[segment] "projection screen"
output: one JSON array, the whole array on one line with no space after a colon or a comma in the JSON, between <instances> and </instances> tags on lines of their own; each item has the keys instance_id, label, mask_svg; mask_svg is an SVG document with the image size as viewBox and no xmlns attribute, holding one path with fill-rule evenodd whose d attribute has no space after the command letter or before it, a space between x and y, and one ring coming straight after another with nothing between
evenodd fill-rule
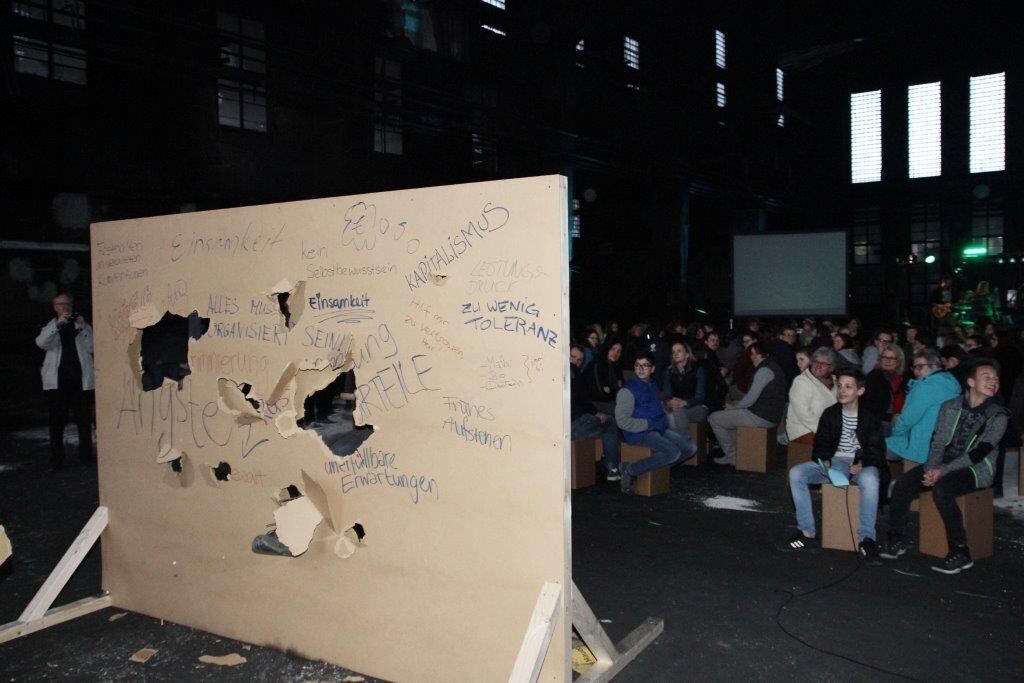
<instances>
[{"instance_id":1,"label":"projection screen","mask_svg":"<svg viewBox=\"0 0 1024 683\"><path fill-rule=\"evenodd\" d=\"M847 233L843 231L808 233L733 235L733 254L734 314L740 316L816 315L845 315L847 295Z\"/></svg>"}]
</instances>

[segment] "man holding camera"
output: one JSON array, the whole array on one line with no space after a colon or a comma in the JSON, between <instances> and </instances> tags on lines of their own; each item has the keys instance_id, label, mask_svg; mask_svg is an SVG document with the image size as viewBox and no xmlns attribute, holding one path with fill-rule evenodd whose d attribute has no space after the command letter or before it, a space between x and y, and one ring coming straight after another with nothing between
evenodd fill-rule
<instances>
[{"instance_id":1,"label":"man holding camera","mask_svg":"<svg viewBox=\"0 0 1024 683\"><path fill-rule=\"evenodd\" d=\"M79 459L84 464L91 465L94 461L92 446L91 395L94 389L92 328L73 308L73 296L62 292L52 300L55 317L44 326L34 342L46 352L41 371L43 390L48 401L51 451L50 466L56 470L63 466L64 456L63 435L69 412L73 410L79 434Z\"/></svg>"}]
</instances>

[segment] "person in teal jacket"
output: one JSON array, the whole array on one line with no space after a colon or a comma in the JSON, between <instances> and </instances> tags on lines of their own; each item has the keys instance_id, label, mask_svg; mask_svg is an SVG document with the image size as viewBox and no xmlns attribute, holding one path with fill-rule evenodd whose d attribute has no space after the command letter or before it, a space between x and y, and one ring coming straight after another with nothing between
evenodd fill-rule
<instances>
[{"instance_id":1,"label":"person in teal jacket","mask_svg":"<svg viewBox=\"0 0 1024 683\"><path fill-rule=\"evenodd\" d=\"M963 388L953 374L944 370L940 353L929 346L914 354L912 367L916 378L910 381L906 402L893 426L891 434L886 440L886 446L891 453L901 458L920 464L925 462L928 456L930 442L942 403L961 394Z\"/></svg>"}]
</instances>

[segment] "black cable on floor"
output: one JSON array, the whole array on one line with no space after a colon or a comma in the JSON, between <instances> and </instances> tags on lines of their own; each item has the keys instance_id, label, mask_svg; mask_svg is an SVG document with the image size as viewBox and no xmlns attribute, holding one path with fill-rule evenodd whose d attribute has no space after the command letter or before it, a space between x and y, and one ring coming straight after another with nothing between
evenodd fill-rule
<instances>
[{"instance_id":1,"label":"black cable on floor","mask_svg":"<svg viewBox=\"0 0 1024 683\"><path fill-rule=\"evenodd\" d=\"M783 624L781 618L784 611L795 599L805 597L836 586L854 576L863 567L864 563L860 556L852 523L852 516L849 505L849 485L846 485L845 500L849 529L857 557L857 565L853 570L836 580L808 591L798 594L791 591L783 590L777 591L789 595L787 599L779 608L775 617L775 623L782 632L795 641L819 653L838 658L874 671L917 683L927 683L920 679L877 666L840 653L816 646L788 630Z\"/></svg>"}]
</instances>

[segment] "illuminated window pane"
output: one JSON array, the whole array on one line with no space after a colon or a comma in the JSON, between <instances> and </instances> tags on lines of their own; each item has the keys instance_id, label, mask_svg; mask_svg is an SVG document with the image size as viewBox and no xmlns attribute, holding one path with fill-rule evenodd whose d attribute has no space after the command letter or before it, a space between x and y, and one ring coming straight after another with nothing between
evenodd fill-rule
<instances>
[{"instance_id":1,"label":"illuminated window pane","mask_svg":"<svg viewBox=\"0 0 1024 683\"><path fill-rule=\"evenodd\" d=\"M776 95L777 101L782 102L784 99L784 71L780 68L776 68Z\"/></svg>"},{"instance_id":2,"label":"illuminated window pane","mask_svg":"<svg viewBox=\"0 0 1024 683\"><path fill-rule=\"evenodd\" d=\"M717 107L722 108L726 107L726 85L723 83L716 83L716 101Z\"/></svg>"},{"instance_id":3,"label":"illuminated window pane","mask_svg":"<svg viewBox=\"0 0 1024 683\"><path fill-rule=\"evenodd\" d=\"M908 86L908 140L909 178L917 178L939 176L942 172L941 155L941 82Z\"/></svg>"},{"instance_id":4,"label":"illuminated window pane","mask_svg":"<svg viewBox=\"0 0 1024 683\"><path fill-rule=\"evenodd\" d=\"M724 69L726 68L726 38L724 32L715 29L715 61L717 68Z\"/></svg>"},{"instance_id":5,"label":"illuminated window pane","mask_svg":"<svg viewBox=\"0 0 1024 683\"><path fill-rule=\"evenodd\" d=\"M969 99L970 125L969 139L969 164L971 173L1001 171L1005 170L1005 72L970 78Z\"/></svg>"},{"instance_id":6,"label":"illuminated window pane","mask_svg":"<svg viewBox=\"0 0 1024 683\"><path fill-rule=\"evenodd\" d=\"M881 90L851 94L850 105L851 127L851 182L856 183L880 181L882 168Z\"/></svg>"},{"instance_id":7,"label":"illuminated window pane","mask_svg":"<svg viewBox=\"0 0 1024 683\"><path fill-rule=\"evenodd\" d=\"M640 50L638 40L625 35L624 40L624 59L627 66L632 69L640 70Z\"/></svg>"}]
</instances>

